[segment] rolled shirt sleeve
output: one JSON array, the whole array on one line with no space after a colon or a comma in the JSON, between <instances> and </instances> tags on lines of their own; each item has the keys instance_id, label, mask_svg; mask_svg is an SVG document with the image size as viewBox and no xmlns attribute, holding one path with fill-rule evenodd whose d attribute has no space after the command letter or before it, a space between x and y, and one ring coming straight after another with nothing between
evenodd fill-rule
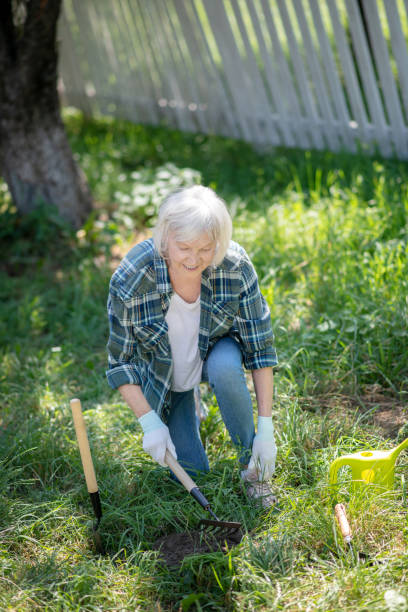
<instances>
[{"instance_id":1,"label":"rolled shirt sleeve","mask_svg":"<svg viewBox=\"0 0 408 612\"><path fill-rule=\"evenodd\" d=\"M108 310L109 324L109 338L107 346L108 354L108 368L106 374L109 385L113 388L117 388L124 384L131 384L142 385L142 376L143 364L137 362L136 340L133 333L133 327L130 314L124 302L118 294L113 284L111 283L107 306Z\"/></svg>"},{"instance_id":2,"label":"rolled shirt sleeve","mask_svg":"<svg viewBox=\"0 0 408 612\"><path fill-rule=\"evenodd\" d=\"M275 366L278 362L276 351L274 347L274 336L271 321L270 311L265 299L261 293L256 272L248 257L244 257L241 263L242 278L239 310L235 322L243 352L244 366L249 370Z\"/></svg>"}]
</instances>

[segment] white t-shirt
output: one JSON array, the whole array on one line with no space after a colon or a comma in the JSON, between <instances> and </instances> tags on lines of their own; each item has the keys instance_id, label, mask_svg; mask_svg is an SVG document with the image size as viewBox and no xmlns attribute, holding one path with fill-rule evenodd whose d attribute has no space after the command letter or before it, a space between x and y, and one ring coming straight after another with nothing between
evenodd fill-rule
<instances>
[{"instance_id":1,"label":"white t-shirt","mask_svg":"<svg viewBox=\"0 0 408 612\"><path fill-rule=\"evenodd\" d=\"M178 392L190 390L196 385L200 383L203 363L199 353L198 342L200 318L200 295L194 303L189 303L183 300L177 293L173 293L170 301L170 305L165 318L168 325L168 331L173 363L173 367L172 390Z\"/></svg>"}]
</instances>

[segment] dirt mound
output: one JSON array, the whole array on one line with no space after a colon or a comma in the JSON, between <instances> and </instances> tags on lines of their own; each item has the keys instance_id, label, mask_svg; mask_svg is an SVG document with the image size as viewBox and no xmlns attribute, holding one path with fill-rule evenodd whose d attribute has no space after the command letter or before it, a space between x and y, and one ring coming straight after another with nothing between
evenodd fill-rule
<instances>
[{"instance_id":1,"label":"dirt mound","mask_svg":"<svg viewBox=\"0 0 408 612\"><path fill-rule=\"evenodd\" d=\"M202 554L219 550L224 551L236 545L241 541L243 534L239 530L234 533L226 535L222 533L207 533L201 530L167 534L155 541L152 548L159 551L159 557L165 562L167 566L177 566L181 564L185 557L195 554Z\"/></svg>"}]
</instances>

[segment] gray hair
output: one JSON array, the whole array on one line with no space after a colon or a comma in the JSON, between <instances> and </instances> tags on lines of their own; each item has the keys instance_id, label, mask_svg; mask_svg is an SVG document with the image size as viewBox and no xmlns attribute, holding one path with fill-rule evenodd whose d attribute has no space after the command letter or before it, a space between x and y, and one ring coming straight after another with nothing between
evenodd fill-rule
<instances>
[{"instance_id":1,"label":"gray hair","mask_svg":"<svg viewBox=\"0 0 408 612\"><path fill-rule=\"evenodd\" d=\"M223 260L229 245L232 233L232 223L230 215L224 202L212 189L199 185L180 189L170 194L163 202L159 210L157 222L153 230L153 238L155 246L161 256L166 258L169 232L173 233L176 240L182 242L190 242L198 238L201 234L206 233L216 242L216 249L212 265L217 265Z\"/></svg>"}]
</instances>

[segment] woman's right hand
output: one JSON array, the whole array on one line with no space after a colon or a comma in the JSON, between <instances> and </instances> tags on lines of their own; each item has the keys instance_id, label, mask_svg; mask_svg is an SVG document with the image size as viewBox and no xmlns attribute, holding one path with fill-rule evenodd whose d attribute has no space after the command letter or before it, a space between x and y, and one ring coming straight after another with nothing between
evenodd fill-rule
<instances>
[{"instance_id":1,"label":"woman's right hand","mask_svg":"<svg viewBox=\"0 0 408 612\"><path fill-rule=\"evenodd\" d=\"M177 459L175 447L171 439L168 427L163 422L156 413L155 411L151 410L138 419L142 427L144 433L143 442L143 449L150 454L152 458L162 466L165 468L166 464L164 460L166 449Z\"/></svg>"}]
</instances>

